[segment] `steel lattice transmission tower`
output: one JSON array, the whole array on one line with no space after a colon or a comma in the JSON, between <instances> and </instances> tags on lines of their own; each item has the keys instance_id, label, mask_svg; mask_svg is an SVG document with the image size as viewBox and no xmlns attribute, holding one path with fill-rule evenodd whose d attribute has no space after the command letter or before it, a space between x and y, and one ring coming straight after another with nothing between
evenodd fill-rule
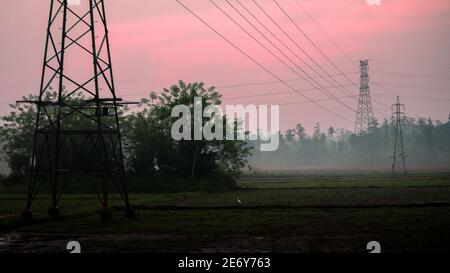
<instances>
[{"instance_id":1,"label":"steel lattice transmission tower","mask_svg":"<svg viewBox=\"0 0 450 273\"><path fill-rule=\"evenodd\" d=\"M360 90L359 99L356 118L355 125L355 134L371 133L371 129L372 123L374 119L373 109L370 95L369 76L369 60L361 60L360 63Z\"/></svg>"},{"instance_id":2,"label":"steel lattice transmission tower","mask_svg":"<svg viewBox=\"0 0 450 273\"><path fill-rule=\"evenodd\" d=\"M116 96L110 50L104 0L50 0L50 8L39 95L37 101L24 101L36 104L37 112L30 169L30 179L26 207L21 216L28 219L32 218L32 204L41 186L49 183L52 199L49 215L59 217L59 201L66 184L78 181L89 182L97 194L102 210L102 222L110 221L111 214L108 204L109 187L114 186L120 194L125 204L126 217L133 217L125 181L124 163L118 109L126 103Z\"/></svg>"},{"instance_id":3,"label":"steel lattice transmission tower","mask_svg":"<svg viewBox=\"0 0 450 273\"><path fill-rule=\"evenodd\" d=\"M400 100L398 96L397 99L396 104L392 105L393 117L395 124L395 139L392 168L393 175L400 174L406 174L406 159L403 139L402 126L403 121L405 116L404 112L405 108L405 104L400 104Z\"/></svg>"}]
</instances>

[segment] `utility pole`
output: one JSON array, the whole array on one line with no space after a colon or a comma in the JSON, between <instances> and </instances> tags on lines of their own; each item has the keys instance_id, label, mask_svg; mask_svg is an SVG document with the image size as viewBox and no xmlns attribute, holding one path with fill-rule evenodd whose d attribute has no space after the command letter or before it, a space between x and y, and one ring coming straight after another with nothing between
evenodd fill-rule
<instances>
[{"instance_id":1,"label":"utility pole","mask_svg":"<svg viewBox=\"0 0 450 273\"><path fill-rule=\"evenodd\" d=\"M49 215L56 219L60 216L59 201L66 184L88 181L95 191L101 204L101 222L109 222L112 216L108 203L109 186L115 186L125 204L125 215L130 218L135 215L131 209L126 185L121 133L118 112L118 108L128 103L117 97L114 82L104 0L86 0L82 1L66 0L51 0L39 94L37 101L22 101L22 103L35 103L37 111L30 164L29 186L26 207L21 216L28 220L32 218L32 204L42 185L49 183L52 198Z\"/></svg>"},{"instance_id":2,"label":"utility pole","mask_svg":"<svg viewBox=\"0 0 450 273\"><path fill-rule=\"evenodd\" d=\"M393 175L406 174L406 168L404 144L403 140L402 125L404 118L405 104L400 104L400 100L398 96L396 103L392 106L393 116L395 124L395 138L393 158L392 169Z\"/></svg>"},{"instance_id":3,"label":"utility pole","mask_svg":"<svg viewBox=\"0 0 450 273\"><path fill-rule=\"evenodd\" d=\"M371 129L374 118L373 109L371 101L370 93L369 78L369 60L361 60L360 63L360 90L359 99L356 118L355 123L355 134L360 135L366 133L371 133Z\"/></svg>"}]
</instances>

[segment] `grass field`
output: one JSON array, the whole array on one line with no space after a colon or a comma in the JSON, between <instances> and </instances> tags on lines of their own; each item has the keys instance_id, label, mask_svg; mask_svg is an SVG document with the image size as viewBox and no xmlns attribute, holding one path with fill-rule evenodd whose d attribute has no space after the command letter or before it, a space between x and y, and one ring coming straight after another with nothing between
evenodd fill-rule
<instances>
[{"instance_id":1,"label":"grass field","mask_svg":"<svg viewBox=\"0 0 450 273\"><path fill-rule=\"evenodd\" d=\"M366 243L375 240L381 242L382 252L450 252L450 173L427 174L410 174L405 177L391 177L378 174L364 175L317 176L313 175L243 177L238 184L239 190L224 192L132 193L131 198L138 217L132 221L123 217L121 201L117 195L110 196L113 210L113 223L100 225L98 202L94 194L65 194L61 201L62 220L57 221L50 220L46 214L50 196L40 195L33 206L36 213L32 224L25 223L17 216L23 207L25 194L6 190L0 191L0 252L64 252L67 241L77 240L81 243L83 252L308 252L347 252L366 253ZM237 197L243 203L238 205Z\"/></svg>"}]
</instances>

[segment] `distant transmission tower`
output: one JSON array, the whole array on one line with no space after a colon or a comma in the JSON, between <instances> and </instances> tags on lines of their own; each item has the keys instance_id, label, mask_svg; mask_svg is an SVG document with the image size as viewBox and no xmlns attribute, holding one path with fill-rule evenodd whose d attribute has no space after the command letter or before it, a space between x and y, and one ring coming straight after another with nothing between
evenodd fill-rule
<instances>
[{"instance_id":1,"label":"distant transmission tower","mask_svg":"<svg viewBox=\"0 0 450 273\"><path fill-rule=\"evenodd\" d=\"M370 94L369 77L369 60L361 60L360 63L360 89L359 100L355 124L355 134L359 135L362 134L371 132L371 128L374 117L373 111Z\"/></svg>"},{"instance_id":2,"label":"distant transmission tower","mask_svg":"<svg viewBox=\"0 0 450 273\"><path fill-rule=\"evenodd\" d=\"M118 113L118 107L128 104L117 97L114 83L104 0L86 0L82 1L66 0L51 0L39 96L36 101L24 101L24 103L34 103L37 108L30 172L30 179L26 207L22 214L25 219L32 219L32 204L41 186L48 183L52 198L49 213L52 217L59 217L59 201L65 187L69 183L84 181L89 182L97 194L102 210L101 215L103 223L111 220L111 213L108 203L109 186L115 186L125 203L125 213L127 217L133 217L125 182L124 163Z\"/></svg>"},{"instance_id":3,"label":"distant transmission tower","mask_svg":"<svg viewBox=\"0 0 450 273\"><path fill-rule=\"evenodd\" d=\"M404 112L405 108L404 104L400 104L400 100L398 96L396 103L392 106L394 122L395 122L395 139L392 168L393 175L402 174L406 174L406 165L405 158L406 158L405 154L403 138L402 127L402 123L404 119Z\"/></svg>"}]
</instances>

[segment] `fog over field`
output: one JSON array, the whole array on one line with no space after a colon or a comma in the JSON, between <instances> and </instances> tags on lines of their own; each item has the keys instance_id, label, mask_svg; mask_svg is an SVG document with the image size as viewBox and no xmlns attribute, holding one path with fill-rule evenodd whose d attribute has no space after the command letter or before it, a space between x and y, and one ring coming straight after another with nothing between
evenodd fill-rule
<instances>
[{"instance_id":1,"label":"fog over field","mask_svg":"<svg viewBox=\"0 0 450 273\"><path fill-rule=\"evenodd\" d=\"M385 119L382 124L376 126L371 134L356 135L347 130L333 128L323 129L318 122L312 133L306 132L305 128L299 123L295 128L287 130L285 134L280 136L280 142L278 150L271 152L259 152L258 143L254 142L251 144L256 147L249 158L250 172L256 172L266 170L274 171L328 169L332 170L363 171L373 170L386 171L391 170L395 140L395 127L392 121ZM416 119L406 118L403 124L403 143L405 151L407 170L450 170L450 122L434 121L430 119L420 118Z\"/></svg>"}]
</instances>

